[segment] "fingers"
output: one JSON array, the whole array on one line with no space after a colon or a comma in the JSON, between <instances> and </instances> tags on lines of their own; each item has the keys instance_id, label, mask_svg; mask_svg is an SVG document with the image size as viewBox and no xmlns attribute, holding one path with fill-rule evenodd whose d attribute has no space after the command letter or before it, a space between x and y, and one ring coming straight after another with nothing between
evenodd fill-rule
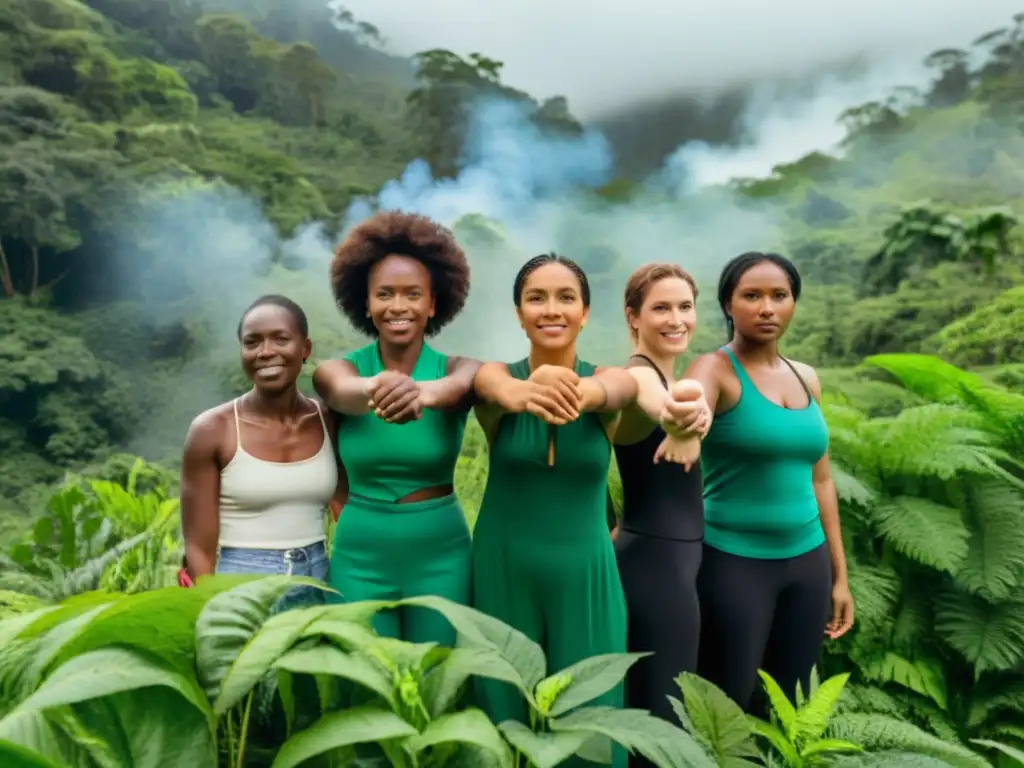
<instances>
[{"instance_id":1,"label":"fingers","mask_svg":"<svg viewBox=\"0 0 1024 768\"><path fill-rule=\"evenodd\" d=\"M419 398L419 393L418 389L413 389L400 394L385 405L381 405L376 412L379 417L387 421L392 421L416 405Z\"/></svg>"},{"instance_id":2,"label":"fingers","mask_svg":"<svg viewBox=\"0 0 1024 768\"><path fill-rule=\"evenodd\" d=\"M826 633L830 639L837 639L845 634L852 628L854 611L852 601L846 600L836 601L833 606L833 615L826 628Z\"/></svg>"},{"instance_id":3,"label":"fingers","mask_svg":"<svg viewBox=\"0 0 1024 768\"><path fill-rule=\"evenodd\" d=\"M546 423L558 426L566 424L578 417L571 411L559 404L557 400L538 394L533 397L527 404L527 412L539 418Z\"/></svg>"},{"instance_id":4,"label":"fingers","mask_svg":"<svg viewBox=\"0 0 1024 768\"><path fill-rule=\"evenodd\" d=\"M577 382L561 381L556 382L554 386L555 390L563 397L567 406L578 412L582 399L582 391L579 385L577 376Z\"/></svg>"},{"instance_id":5,"label":"fingers","mask_svg":"<svg viewBox=\"0 0 1024 768\"><path fill-rule=\"evenodd\" d=\"M393 408L396 403L403 402L407 402L410 395L414 398L419 396L419 387L417 383L409 378L399 382L386 391L378 391L373 398L377 410L384 412L393 412ZM387 384L383 384L380 389L383 390Z\"/></svg>"}]
</instances>

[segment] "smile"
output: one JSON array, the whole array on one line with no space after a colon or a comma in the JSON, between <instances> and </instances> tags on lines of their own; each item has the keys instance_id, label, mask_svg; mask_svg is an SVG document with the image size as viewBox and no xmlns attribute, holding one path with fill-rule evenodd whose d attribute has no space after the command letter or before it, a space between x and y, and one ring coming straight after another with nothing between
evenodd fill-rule
<instances>
[{"instance_id":1,"label":"smile","mask_svg":"<svg viewBox=\"0 0 1024 768\"><path fill-rule=\"evenodd\" d=\"M275 365L273 366L268 366L261 368L255 370L257 376L269 378L279 375L285 371L285 367L281 365Z\"/></svg>"},{"instance_id":2,"label":"smile","mask_svg":"<svg viewBox=\"0 0 1024 768\"><path fill-rule=\"evenodd\" d=\"M394 328L404 328L409 326L412 324L412 320L408 319L398 319L396 320L386 320L384 325Z\"/></svg>"},{"instance_id":3,"label":"smile","mask_svg":"<svg viewBox=\"0 0 1024 768\"><path fill-rule=\"evenodd\" d=\"M665 332L661 334L665 339L672 341L679 341L685 338L686 334L684 331L674 331L672 332Z\"/></svg>"},{"instance_id":4,"label":"smile","mask_svg":"<svg viewBox=\"0 0 1024 768\"><path fill-rule=\"evenodd\" d=\"M567 325L563 324L544 324L542 325L537 325L538 329L544 333L551 334L557 334L567 329Z\"/></svg>"}]
</instances>

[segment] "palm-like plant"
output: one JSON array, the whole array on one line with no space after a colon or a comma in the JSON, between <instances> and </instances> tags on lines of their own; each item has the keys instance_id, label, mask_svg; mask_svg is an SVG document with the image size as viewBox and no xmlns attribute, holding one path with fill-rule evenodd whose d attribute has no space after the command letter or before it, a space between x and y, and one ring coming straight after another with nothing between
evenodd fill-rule
<instances>
[{"instance_id":1,"label":"palm-like plant","mask_svg":"<svg viewBox=\"0 0 1024 768\"><path fill-rule=\"evenodd\" d=\"M844 404L828 406L852 588L858 607L858 629L831 649L830 668L852 671L856 682L880 685L881 690L852 685L843 703L844 708L909 716L945 739L1001 738L1019 745L1024 739L1024 579L1024 485L1018 456L1024 455L1024 398L986 383L979 378L927 356L887 355L869 359L866 364L889 372L905 387L929 401L890 418L867 418Z\"/></svg>"}]
</instances>

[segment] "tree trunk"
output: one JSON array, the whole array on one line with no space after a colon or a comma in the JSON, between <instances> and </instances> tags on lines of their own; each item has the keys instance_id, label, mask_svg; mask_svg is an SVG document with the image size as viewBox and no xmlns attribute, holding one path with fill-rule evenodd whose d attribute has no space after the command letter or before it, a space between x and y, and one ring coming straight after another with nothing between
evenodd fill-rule
<instances>
[{"instance_id":1,"label":"tree trunk","mask_svg":"<svg viewBox=\"0 0 1024 768\"><path fill-rule=\"evenodd\" d=\"M1 242L0 245L0 283L6 296L11 298L14 294L14 287L12 281L8 262Z\"/></svg>"}]
</instances>

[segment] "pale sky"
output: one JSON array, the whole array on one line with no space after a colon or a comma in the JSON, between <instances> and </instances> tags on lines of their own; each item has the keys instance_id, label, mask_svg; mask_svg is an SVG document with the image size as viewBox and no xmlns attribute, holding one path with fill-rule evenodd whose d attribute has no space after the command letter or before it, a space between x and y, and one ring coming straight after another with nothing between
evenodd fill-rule
<instances>
[{"instance_id":1,"label":"pale sky","mask_svg":"<svg viewBox=\"0 0 1024 768\"><path fill-rule=\"evenodd\" d=\"M357 17L375 24L388 37L395 52L405 54L438 46L462 54L477 51L506 62L504 81L541 98L557 94L568 95L573 112L585 119L635 99L715 87L763 74L802 74L821 64L866 51L882 61L916 59L939 47L968 47L974 38L995 28L1009 25L1013 14L1024 9L1022 0L749 0L631 0L627 3L596 0L341 0Z\"/></svg>"}]
</instances>

